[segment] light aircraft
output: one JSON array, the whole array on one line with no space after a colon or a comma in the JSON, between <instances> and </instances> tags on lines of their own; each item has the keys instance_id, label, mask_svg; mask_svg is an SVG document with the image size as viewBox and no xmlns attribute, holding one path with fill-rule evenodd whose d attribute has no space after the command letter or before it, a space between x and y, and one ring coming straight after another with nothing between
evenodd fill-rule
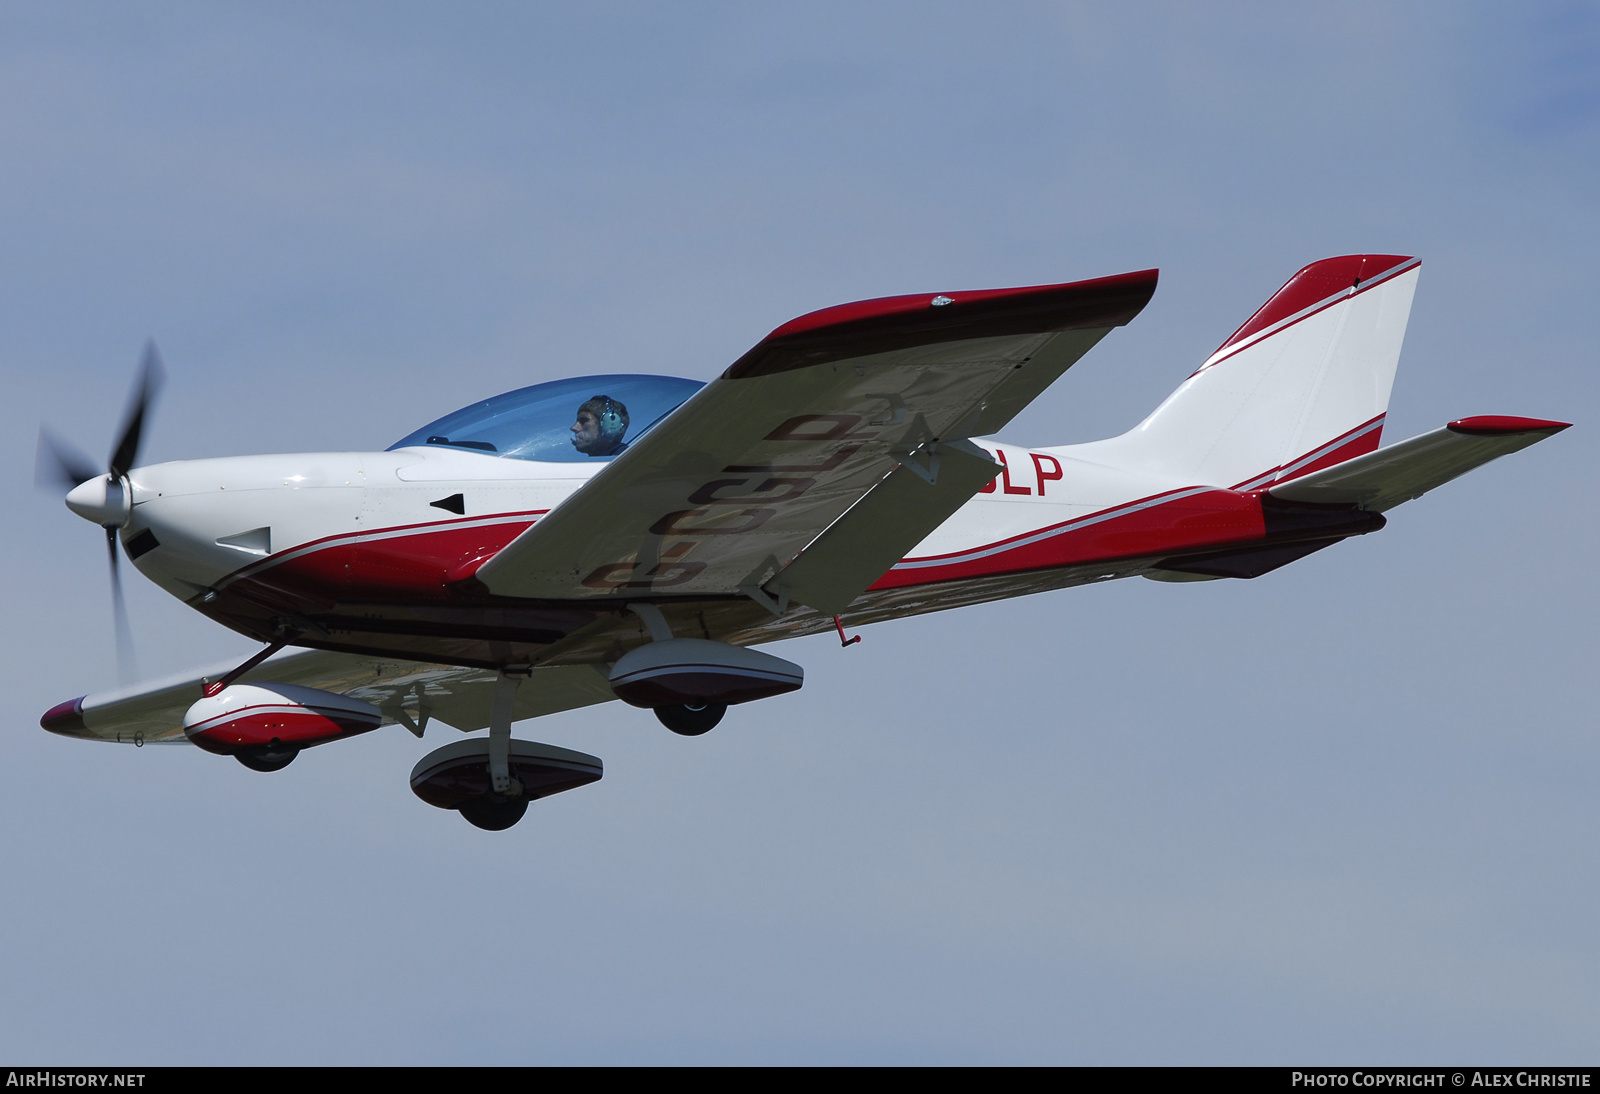
<instances>
[{"instance_id":1,"label":"light aircraft","mask_svg":"<svg viewBox=\"0 0 1600 1094\"><path fill-rule=\"evenodd\" d=\"M1382 449L1378 444L1420 267L1408 256L1348 255L1303 267L1137 427L1108 440L1032 449L989 439L1096 343L1142 311L1157 285L1154 270L1059 285L890 297L831 307L784 323L711 382L645 375L589 376L526 387L464 408L408 434L385 451L246 456L134 466L161 369L151 349L105 473L42 433L40 469L68 487L66 506L107 531L119 636L127 634L117 575L118 545L141 573L206 616L264 644L250 659L66 701L43 715L42 727L64 735L138 745L187 741L258 771L280 770L305 749L396 723L420 737L431 723L487 733L429 752L411 773L414 793L486 830L510 828L532 800L600 779L602 761L585 753L511 738L512 722L615 699L652 710L675 733L704 734L733 706L800 688L802 667L750 647L845 627L1134 575L1169 582L1256 577L1340 541L1383 528L1386 511L1488 461L1554 435L1566 423L1508 416L1469 417Z\"/></svg>"}]
</instances>

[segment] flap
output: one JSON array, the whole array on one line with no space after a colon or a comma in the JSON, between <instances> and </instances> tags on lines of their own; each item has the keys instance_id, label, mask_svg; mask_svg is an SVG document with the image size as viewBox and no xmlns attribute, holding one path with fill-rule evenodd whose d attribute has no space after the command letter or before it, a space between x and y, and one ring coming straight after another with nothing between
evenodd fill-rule
<instances>
[{"instance_id":1,"label":"flap","mask_svg":"<svg viewBox=\"0 0 1600 1094\"><path fill-rule=\"evenodd\" d=\"M1001 472L1001 466L974 444L963 440L938 444L925 463L909 461L894 470L765 586L781 605L787 597L827 615L837 615Z\"/></svg>"}]
</instances>

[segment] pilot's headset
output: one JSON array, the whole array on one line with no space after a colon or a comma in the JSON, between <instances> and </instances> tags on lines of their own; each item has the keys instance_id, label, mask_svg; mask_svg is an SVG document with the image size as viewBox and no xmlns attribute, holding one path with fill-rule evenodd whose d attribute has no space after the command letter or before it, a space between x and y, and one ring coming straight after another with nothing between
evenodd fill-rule
<instances>
[{"instance_id":1,"label":"pilot's headset","mask_svg":"<svg viewBox=\"0 0 1600 1094\"><path fill-rule=\"evenodd\" d=\"M620 443L628 427L629 422L625 406L607 396L601 395L593 398L591 402L597 401L602 404L597 416L598 432L608 449Z\"/></svg>"}]
</instances>

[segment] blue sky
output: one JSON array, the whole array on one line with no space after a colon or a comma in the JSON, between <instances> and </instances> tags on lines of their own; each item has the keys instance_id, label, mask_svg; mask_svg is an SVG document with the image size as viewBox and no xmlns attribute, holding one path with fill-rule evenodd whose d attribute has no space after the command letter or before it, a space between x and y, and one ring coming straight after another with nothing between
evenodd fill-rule
<instances>
[{"instance_id":1,"label":"blue sky","mask_svg":"<svg viewBox=\"0 0 1600 1094\"><path fill-rule=\"evenodd\" d=\"M0 546L11 716L0 739L0 1056L46 1062L1592 1062L1600 1037L1595 698L1595 256L1600 239L1600 17L1591 5L1338 5L677 5L9 6L0 12L0 352L10 519ZM1421 255L1424 267L1386 431L1392 441L1474 412L1559 417L1578 427L1393 513L1388 528L1252 582L1115 583L877 626L848 651L819 638L774 648L808 670L802 693L736 711L714 734L686 741L620 705L521 726L518 734L602 755L605 781L539 805L515 831L491 837L415 802L404 778L425 747L397 729L317 751L270 778L192 750L96 747L43 734L38 712L116 679L101 538L30 483L36 427L44 419L95 455L109 445L143 339L157 338L171 373L144 458L381 447L455 406L545 378L615 369L708 378L792 315L868 295L1048 282L1161 266L1156 299L1015 421L1005 439L1042 445L1107 436L1137 422L1298 266L1358 250ZM129 597L143 668L152 675L252 650L137 578Z\"/></svg>"}]
</instances>

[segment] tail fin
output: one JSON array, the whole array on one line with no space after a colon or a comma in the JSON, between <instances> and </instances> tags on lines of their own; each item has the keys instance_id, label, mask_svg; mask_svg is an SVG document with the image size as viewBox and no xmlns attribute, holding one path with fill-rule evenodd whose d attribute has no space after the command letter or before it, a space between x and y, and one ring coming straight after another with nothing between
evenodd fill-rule
<instances>
[{"instance_id":1,"label":"tail fin","mask_svg":"<svg viewBox=\"0 0 1600 1094\"><path fill-rule=\"evenodd\" d=\"M1145 466L1197 482L1240 489L1259 489L1377 449L1420 266L1416 259L1389 255L1352 255L1321 260L1299 271L1138 427L1117 440Z\"/></svg>"}]
</instances>

